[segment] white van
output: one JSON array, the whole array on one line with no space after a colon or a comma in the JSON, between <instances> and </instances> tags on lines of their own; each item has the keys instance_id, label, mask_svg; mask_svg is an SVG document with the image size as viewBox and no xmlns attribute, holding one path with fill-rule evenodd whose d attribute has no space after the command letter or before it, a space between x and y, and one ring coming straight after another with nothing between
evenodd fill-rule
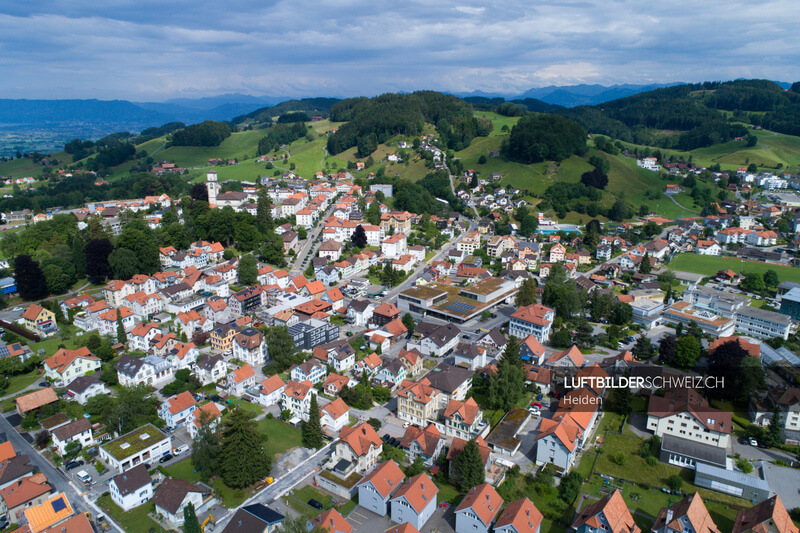
<instances>
[{"instance_id":1,"label":"white van","mask_svg":"<svg viewBox=\"0 0 800 533\"><path fill-rule=\"evenodd\" d=\"M87 472L84 470L80 470L77 474L77 478L82 482L87 485L91 483L92 479L91 475Z\"/></svg>"},{"instance_id":2,"label":"white van","mask_svg":"<svg viewBox=\"0 0 800 533\"><path fill-rule=\"evenodd\" d=\"M190 450L188 445L183 445L178 447L173 450L173 455L179 455L185 453Z\"/></svg>"}]
</instances>

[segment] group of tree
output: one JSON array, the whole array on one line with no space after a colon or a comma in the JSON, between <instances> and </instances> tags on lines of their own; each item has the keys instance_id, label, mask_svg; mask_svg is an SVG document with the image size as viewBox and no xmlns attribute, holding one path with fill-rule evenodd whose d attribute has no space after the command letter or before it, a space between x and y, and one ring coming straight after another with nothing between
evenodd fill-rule
<instances>
[{"instance_id":1,"label":"group of tree","mask_svg":"<svg viewBox=\"0 0 800 533\"><path fill-rule=\"evenodd\" d=\"M297 140L307 136L309 131L304 122L286 122L273 125L266 130L266 135L259 140L257 152L258 155L263 155L280 148L281 146L288 145Z\"/></svg>"},{"instance_id":2,"label":"group of tree","mask_svg":"<svg viewBox=\"0 0 800 533\"><path fill-rule=\"evenodd\" d=\"M152 395L152 389L144 385L137 385L128 387L124 386L119 388L115 396L98 395L87 400L86 409L88 414L98 416L107 428L120 435L127 433L149 423L154 423L158 421L158 416L157 412L159 404L158 399Z\"/></svg>"},{"instance_id":3,"label":"group of tree","mask_svg":"<svg viewBox=\"0 0 800 533\"><path fill-rule=\"evenodd\" d=\"M525 392L525 373L523 369L523 364L520 354L519 342L512 336L506 345L496 371L489 377L489 396L494 408L508 411L518 402Z\"/></svg>"},{"instance_id":4,"label":"group of tree","mask_svg":"<svg viewBox=\"0 0 800 533\"><path fill-rule=\"evenodd\" d=\"M458 151L468 146L476 136L487 136L491 131L491 121L474 117L471 106L457 97L431 91L418 91L410 94L385 94L372 98L360 97L343 100L331 106L331 121L344 122L336 132L328 137L327 149L330 154L337 154L351 147L358 147L359 157L367 157L381 143L396 135L416 136L422 133L426 123L435 125L439 137L446 148Z\"/></svg>"},{"instance_id":5,"label":"group of tree","mask_svg":"<svg viewBox=\"0 0 800 533\"><path fill-rule=\"evenodd\" d=\"M586 130L577 123L557 115L543 114L529 114L522 117L512 129L508 138L503 141L502 150L505 156L512 160L525 164L537 163L544 161L560 161L569 157L574 154L583 155L586 151Z\"/></svg>"},{"instance_id":6,"label":"group of tree","mask_svg":"<svg viewBox=\"0 0 800 533\"><path fill-rule=\"evenodd\" d=\"M181 130L175 131L172 135L171 142L173 146L219 146L221 142L231 135L231 129L229 123L208 120L199 124L190 125Z\"/></svg>"}]
</instances>

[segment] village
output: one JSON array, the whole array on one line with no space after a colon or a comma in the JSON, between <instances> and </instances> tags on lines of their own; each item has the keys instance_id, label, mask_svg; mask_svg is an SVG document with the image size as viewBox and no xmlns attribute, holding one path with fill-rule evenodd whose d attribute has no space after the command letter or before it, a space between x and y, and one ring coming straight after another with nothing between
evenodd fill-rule
<instances>
[{"instance_id":1,"label":"village","mask_svg":"<svg viewBox=\"0 0 800 533\"><path fill-rule=\"evenodd\" d=\"M205 179L209 207L254 215L268 201L284 265L233 254L223 242L195 241L184 249L160 247L158 272L107 281L101 288L0 311L0 326L14 338L0 346L0 355L28 368L35 380L4 396L0 451L0 513L9 532L181 529L189 506L205 532L273 531L289 520L306 521L308 530L351 532L597 532L681 531L798 533L792 521L800 507L798 457L800 429L796 328L800 315L800 283L781 277L795 264L800 232L799 197L775 189L797 188L792 180L741 171L741 184L709 214L672 220L648 214L623 223L560 224L538 213L535 232L523 238L516 223L500 233L495 223L527 204L515 188L496 184L500 177L450 176L473 185L457 194L471 210L443 217L393 210L382 203L394 193L391 183L359 187L345 171L309 181L289 173L226 192L212 169ZM7 224L36 224L69 213L82 229L98 223L116 237L134 215L155 229L167 215L185 219L189 207L165 194L37 214L21 211L2 214ZM239 415L266 444L272 469L244 487L232 488L218 473L200 474L205 440L230 429ZM680 269L703 255L727 260L724 266L707 275ZM0 280L3 295L17 294L15 278ZM705 170L676 165L667 170L687 176ZM745 401L713 389L719 385L746 395ZM613 386L622 376L639 387ZM682 193L680 185L669 184L664 194ZM745 368L760 379L744 380ZM658 165L645 157L642 169Z\"/></svg>"}]
</instances>

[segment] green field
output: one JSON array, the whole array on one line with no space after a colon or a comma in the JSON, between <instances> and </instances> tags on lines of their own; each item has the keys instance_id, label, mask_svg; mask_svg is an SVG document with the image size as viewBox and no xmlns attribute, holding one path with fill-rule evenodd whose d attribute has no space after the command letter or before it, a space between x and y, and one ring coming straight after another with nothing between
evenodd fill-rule
<instances>
[{"instance_id":1,"label":"green field","mask_svg":"<svg viewBox=\"0 0 800 533\"><path fill-rule=\"evenodd\" d=\"M266 447L267 451L274 457L281 455L290 449L297 447L302 445L301 438L301 431L279 420L265 418L257 422L257 429L260 433L268 436Z\"/></svg>"},{"instance_id":2,"label":"green field","mask_svg":"<svg viewBox=\"0 0 800 533\"><path fill-rule=\"evenodd\" d=\"M148 513L154 512L155 506L152 501L126 512L111 500L110 494L106 492L98 498L97 502L98 506L102 509L118 524L127 532L140 533L148 533L155 530L160 526L148 516Z\"/></svg>"},{"instance_id":3,"label":"green field","mask_svg":"<svg viewBox=\"0 0 800 533\"><path fill-rule=\"evenodd\" d=\"M729 269L741 274L754 273L763 273L769 270L774 270L778 275L780 282L789 281L800 282L800 269L791 267L738 259L734 257L718 256L710 256L688 253L683 253L675 257L668 265L671 270L685 271L713 277L720 270Z\"/></svg>"},{"instance_id":4,"label":"green field","mask_svg":"<svg viewBox=\"0 0 800 533\"><path fill-rule=\"evenodd\" d=\"M247 497L247 492L243 490L235 490L229 487L220 479L217 479L209 484L218 492L223 505L229 508L234 508L241 504ZM191 458L189 457L171 466L165 470L171 477L185 480L194 483L200 481L200 475L194 472L194 468L191 463Z\"/></svg>"}]
</instances>

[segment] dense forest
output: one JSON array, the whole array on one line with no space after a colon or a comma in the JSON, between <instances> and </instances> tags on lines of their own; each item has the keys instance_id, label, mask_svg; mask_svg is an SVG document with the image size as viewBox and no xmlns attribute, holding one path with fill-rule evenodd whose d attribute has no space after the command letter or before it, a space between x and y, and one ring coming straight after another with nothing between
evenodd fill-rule
<instances>
[{"instance_id":1,"label":"dense forest","mask_svg":"<svg viewBox=\"0 0 800 533\"><path fill-rule=\"evenodd\" d=\"M259 140L257 154L262 155L278 148L283 145L287 145L300 138L307 136L309 131L306 125L302 122L295 122L291 123L279 123L272 126L267 130L267 134Z\"/></svg>"},{"instance_id":2,"label":"dense forest","mask_svg":"<svg viewBox=\"0 0 800 533\"><path fill-rule=\"evenodd\" d=\"M528 164L551 160L560 161L569 157L574 154L583 155L586 151L586 131L577 123L557 115L539 114L527 114L512 128L508 139L504 141L502 148L504 155L510 159L521 163Z\"/></svg>"},{"instance_id":3,"label":"dense forest","mask_svg":"<svg viewBox=\"0 0 800 533\"><path fill-rule=\"evenodd\" d=\"M199 124L191 125L182 130L176 131L172 136L172 145L177 146L218 146L224 140L231 135L231 129L228 123L213 121L206 121Z\"/></svg>"},{"instance_id":4,"label":"dense forest","mask_svg":"<svg viewBox=\"0 0 800 533\"><path fill-rule=\"evenodd\" d=\"M709 82L677 86L650 91L599 105L556 110L555 112L578 122L591 132L603 134L629 142L682 150L690 150L724 142L747 135L744 123L759 125L781 133L796 135L800 132L800 94L792 90L786 91L773 82L765 80L737 80L728 82ZM732 112L728 116L720 111Z\"/></svg>"},{"instance_id":5,"label":"dense forest","mask_svg":"<svg viewBox=\"0 0 800 533\"><path fill-rule=\"evenodd\" d=\"M395 135L420 135L426 123L434 124L443 145L452 150L460 150L470 145L473 138L488 135L493 127L489 121L473 117L472 106L457 97L431 91L419 91L411 94L386 94L373 98L360 97L343 100L331 108L331 120L337 122L347 122L328 138L327 149L332 154L337 154L349 148L357 146L360 157L367 157L377 146Z\"/></svg>"}]
</instances>

